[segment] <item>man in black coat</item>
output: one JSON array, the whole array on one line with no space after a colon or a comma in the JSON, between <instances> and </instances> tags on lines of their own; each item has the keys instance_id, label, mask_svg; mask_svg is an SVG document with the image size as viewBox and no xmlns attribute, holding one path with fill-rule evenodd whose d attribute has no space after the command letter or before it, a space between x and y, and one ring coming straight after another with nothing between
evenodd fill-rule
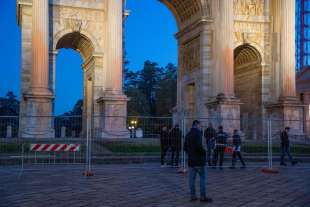
<instances>
[{"instance_id":1,"label":"man in black coat","mask_svg":"<svg viewBox=\"0 0 310 207\"><path fill-rule=\"evenodd\" d=\"M203 134L201 129L200 128L200 122L197 120L195 120L192 125L192 127L190 131L186 136L184 145L184 149L187 154L188 158L189 174L189 180L191 197L191 201L193 201L197 200L195 187L196 175L198 174L200 178L200 201L203 202L212 202L211 198L206 197L206 175L205 171L206 153L203 147L202 142L202 138Z\"/></svg>"},{"instance_id":2,"label":"man in black coat","mask_svg":"<svg viewBox=\"0 0 310 207\"><path fill-rule=\"evenodd\" d=\"M161 166L164 167L166 163L165 164L165 160L166 154L170 147L170 143L169 134L167 126L163 126L161 131L160 134L160 139L161 155Z\"/></svg>"},{"instance_id":3,"label":"man in black coat","mask_svg":"<svg viewBox=\"0 0 310 207\"><path fill-rule=\"evenodd\" d=\"M177 167L179 164L179 157L181 149L182 143L182 132L179 127L179 125L175 125L175 126L170 132L171 148L172 152L171 157L171 162L172 166Z\"/></svg>"},{"instance_id":4,"label":"man in black coat","mask_svg":"<svg viewBox=\"0 0 310 207\"><path fill-rule=\"evenodd\" d=\"M207 129L204 132L204 136L206 141L207 149L207 161L209 166L211 166L211 158L212 152L214 149L215 145L215 141L216 131L213 127L211 121L208 125Z\"/></svg>"},{"instance_id":5,"label":"man in black coat","mask_svg":"<svg viewBox=\"0 0 310 207\"><path fill-rule=\"evenodd\" d=\"M288 127L286 127L284 131L281 132L281 161L280 165L286 166L286 164L284 160L286 153L288 157L292 164L293 165L297 164L297 162L293 160L293 159L290 153L290 149L289 134L288 135L290 128Z\"/></svg>"}]
</instances>

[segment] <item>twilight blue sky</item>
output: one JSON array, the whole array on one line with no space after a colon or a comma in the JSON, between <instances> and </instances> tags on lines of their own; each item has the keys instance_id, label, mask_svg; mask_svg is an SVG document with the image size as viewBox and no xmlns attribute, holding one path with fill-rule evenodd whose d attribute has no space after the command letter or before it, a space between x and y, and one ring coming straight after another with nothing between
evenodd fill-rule
<instances>
[{"instance_id":1,"label":"twilight blue sky","mask_svg":"<svg viewBox=\"0 0 310 207\"><path fill-rule=\"evenodd\" d=\"M175 20L171 12L163 5L156 0L127 0L127 9L131 10L131 14L126 23L126 46L127 58L130 62L129 68L136 70L142 69L144 61L148 59L159 63L159 65L164 66L170 62L177 64L177 44L174 35L177 31ZM0 51L0 61L2 65L0 69L0 97L4 96L7 91L11 90L20 97L20 45L21 41L19 28L16 24L16 19L15 0L1 0L0 5L1 12L0 15L0 26L6 30L0 32L0 38L2 41L2 47ZM70 110L78 99L82 97L83 86L81 65L82 61L79 54L72 50L62 49L57 57L56 76L56 115Z\"/></svg>"}]
</instances>

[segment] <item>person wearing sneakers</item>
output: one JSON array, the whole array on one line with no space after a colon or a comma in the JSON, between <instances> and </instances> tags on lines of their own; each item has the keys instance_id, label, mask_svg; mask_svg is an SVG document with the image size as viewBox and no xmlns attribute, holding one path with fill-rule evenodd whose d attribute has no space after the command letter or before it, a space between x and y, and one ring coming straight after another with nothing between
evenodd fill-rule
<instances>
[{"instance_id":1,"label":"person wearing sneakers","mask_svg":"<svg viewBox=\"0 0 310 207\"><path fill-rule=\"evenodd\" d=\"M235 169L236 159L237 155L242 165L241 169L242 168L245 168L245 163L242 157L241 152L241 145L242 143L241 138L239 134L237 129L235 129L233 133L233 149L232 160L232 164L231 169Z\"/></svg>"},{"instance_id":2,"label":"person wearing sneakers","mask_svg":"<svg viewBox=\"0 0 310 207\"><path fill-rule=\"evenodd\" d=\"M288 134L290 129L289 127L285 127L284 131L282 131L280 136L281 140L281 160L280 165L285 166L286 166L286 164L284 160L285 156L286 155L287 155L290 161L293 166L297 164L297 161L294 161L290 153L290 149L289 134Z\"/></svg>"},{"instance_id":3,"label":"person wearing sneakers","mask_svg":"<svg viewBox=\"0 0 310 207\"><path fill-rule=\"evenodd\" d=\"M194 120L196 121L193 121L192 127L188 134L185 136L184 150L187 154L188 158L189 174L189 183L190 187L191 201L195 201L197 200L195 187L196 175L198 174L200 178L200 201L203 202L212 202L211 198L206 197L206 173L205 169L206 161L206 153L204 147L203 149L202 140L203 133L201 129L200 123L198 120Z\"/></svg>"}]
</instances>

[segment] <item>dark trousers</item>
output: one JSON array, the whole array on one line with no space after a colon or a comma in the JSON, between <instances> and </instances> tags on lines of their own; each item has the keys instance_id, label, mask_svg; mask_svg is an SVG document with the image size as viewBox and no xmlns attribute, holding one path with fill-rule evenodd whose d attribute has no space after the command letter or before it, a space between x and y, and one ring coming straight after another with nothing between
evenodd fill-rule
<instances>
[{"instance_id":1,"label":"dark trousers","mask_svg":"<svg viewBox=\"0 0 310 207\"><path fill-rule=\"evenodd\" d=\"M212 158L211 158L214 147L214 144L207 142L207 161L209 166L211 166Z\"/></svg>"},{"instance_id":2,"label":"dark trousers","mask_svg":"<svg viewBox=\"0 0 310 207\"><path fill-rule=\"evenodd\" d=\"M173 148L172 150L171 157L171 165L173 165L178 166L179 164L179 160L180 150L178 149Z\"/></svg>"},{"instance_id":3,"label":"dark trousers","mask_svg":"<svg viewBox=\"0 0 310 207\"><path fill-rule=\"evenodd\" d=\"M217 164L218 158L219 156L219 166L222 166L223 164L224 154L225 146L216 146L214 151L213 162L213 166L216 166Z\"/></svg>"},{"instance_id":4,"label":"dark trousers","mask_svg":"<svg viewBox=\"0 0 310 207\"><path fill-rule=\"evenodd\" d=\"M164 165L165 164L165 160L166 154L169 148L168 146L162 146L161 149L161 165Z\"/></svg>"},{"instance_id":5,"label":"dark trousers","mask_svg":"<svg viewBox=\"0 0 310 207\"><path fill-rule=\"evenodd\" d=\"M290 149L289 145L282 145L281 148L281 163L285 163L284 162L285 155L287 155L291 163L292 161L293 163L293 159L290 153Z\"/></svg>"},{"instance_id":6,"label":"dark trousers","mask_svg":"<svg viewBox=\"0 0 310 207\"><path fill-rule=\"evenodd\" d=\"M234 151L232 155L232 165L234 168L236 161L237 156L241 162L244 167L245 165L245 163L243 159L240 151Z\"/></svg>"}]
</instances>

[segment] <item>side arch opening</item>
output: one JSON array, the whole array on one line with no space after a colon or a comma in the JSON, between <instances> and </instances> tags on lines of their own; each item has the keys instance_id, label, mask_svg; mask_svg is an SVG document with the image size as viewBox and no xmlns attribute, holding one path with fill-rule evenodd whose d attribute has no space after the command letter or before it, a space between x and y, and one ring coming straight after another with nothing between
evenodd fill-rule
<instances>
[{"instance_id":1,"label":"side arch opening","mask_svg":"<svg viewBox=\"0 0 310 207\"><path fill-rule=\"evenodd\" d=\"M262 126L262 65L262 57L258 50L254 47L249 44L244 44L234 49L234 80L235 94L240 100L242 104L240 107L241 125L241 129L247 132L246 134L248 139L256 139Z\"/></svg>"}]
</instances>

